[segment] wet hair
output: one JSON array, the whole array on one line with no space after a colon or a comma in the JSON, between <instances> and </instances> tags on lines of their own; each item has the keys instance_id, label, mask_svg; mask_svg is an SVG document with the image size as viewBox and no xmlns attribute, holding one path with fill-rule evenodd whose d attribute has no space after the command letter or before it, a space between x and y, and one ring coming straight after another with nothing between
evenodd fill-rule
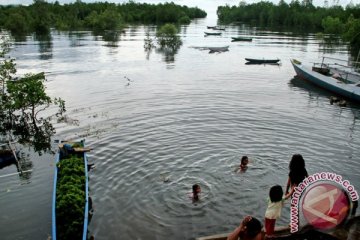
<instances>
[{"instance_id":1,"label":"wet hair","mask_svg":"<svg viewBox=\"0 0 360 240\"><path fill-rule=\"evenodd\" d=\"M308 175L308 174L305 167L305 162L301 154L294 154L289 164L289 169L290 171L289 176L292 184L296 184L297 185L303 181Z\"/></svg>"},{"instance_id":2,"label":"wet hair","mask_svg":"<svg viewBox=\"0 0 360 240\"><path fill-rule=\"evenodd\" d=\"M245 235L250 238L253 238L258 235L261 231L262 227L261 222L257 219L253 217L252 217L250 221L249 221L245 224L246 228L246 232Z\"/></svg>"},{"instance_id":3,"label":"wet hair","mask_svg":"<svg viewBox=\"0 0 360 240\"><path fill-rule=\"evenodd\" d=\"M304 169L305 167L305 162L301 154L294 154L292 157L292 158L289 164L289 170L291 171L295 171L299 169Z\"/></svg>"},{"instance_id":4,"label":"wet hair","mask_svg":"<svg viewBox=\"0 0 360 240\"><path fill-rule=\"evenodd\" d=\"M270 201L273 202L278 202L282 200L283 196L283 191L281 186L280 185L276 185L272 187L271 186L269 193Z\"/></svg>"},{"instance_id":5,"label":"wet hair","mask_svg":"<svg viewBox=\"0 0 360 240\"><path fill-rule=\"evenodd\" d=\"M196 191L200 186L198 184L195 184L192 186L192 190L194 194L197 194L197 191Z\"/></svg>"},{"instance_id":6,"label":"wet hair","mask_svg":"<svg viewBox=\"0 0 360 240\"><path fill-rule=\"evenodd\" d=\"M242 156L241 160L241 164L244 164L244 161L249 159L248 158L247 156Z\"/></svg>"}]
</instances>

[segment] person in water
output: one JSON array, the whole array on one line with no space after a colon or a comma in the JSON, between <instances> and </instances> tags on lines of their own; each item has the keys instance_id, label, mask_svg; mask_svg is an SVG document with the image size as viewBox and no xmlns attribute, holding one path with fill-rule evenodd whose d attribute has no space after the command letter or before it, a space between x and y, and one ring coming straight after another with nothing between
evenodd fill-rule
<instances>
[{"instance_id":1,"label":"person in water","mask_svg":"<svg viewBox=\"0 0 360 240\"><path fill-rule=\"evenodd\" d=\"M192 187L192 197L193 201L198 201L199 199L199 194L201 193L201 189L199 185L198 184L194 184Z\"/></svg>"},{"instance_id":2,"label":"person in water","mask_svg":"<svg viewBox=\"0 0 360 240\"><path fill-rule=\"evenodd\" d=\"M293 192L293 191L284 196L282 187L280 185L276 185L272 187L271 186L269 193L268 205L265 214L265 226L266 236L270 236L274 234L276 219L280 218L282 207L284 206L285 200L289 198Z\"/></svg>"},{"instance_id":3,"label":"person in water","mask_svg":"<svg viewBox=\"0 0 360 240\"><path fill-rule=\"evenodd\" d=\"M307 171L305 167L305 162L301 154L294 154L289 164L289 173L287 185L286 190L286 194L288 194L290 189L292 189L302 182L308 175Z\"/></svg>"},{"instance_id":4,"label":"person in water","mask_svg":"<svg viewBox=\"0 0 360 240\"><path fill-rule=\"evenodd\" d=\"M262 226L259 220L251 216L246 216L237 228L231 233L229 235L226 240L259 240L263 239L262 228Z\"/></svg>"},{"instance_id":5,"label":"person in water","mask_svg":"<svg viewBox=\"0 0 360 240\"><path fill-rule=\"evenodd\" d=\"M242 156L240 165L239 167L241 171L245 171L248 167L249 160L247 156Z\"/></svg>"}]
</instances>

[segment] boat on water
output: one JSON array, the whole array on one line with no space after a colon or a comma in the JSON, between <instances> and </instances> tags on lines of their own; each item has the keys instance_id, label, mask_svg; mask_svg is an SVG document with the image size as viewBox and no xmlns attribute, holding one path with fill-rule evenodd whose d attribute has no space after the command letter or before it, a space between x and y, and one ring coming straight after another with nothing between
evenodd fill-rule
<instances>
[{"instance_id":1,"label":"boat on water","mask_svg":"<svg viewBox=\"0 0 360 240\"><path fill-rule=\"evenodd\" d=\"M224 46L222 47L209 47L207 48L211 51L209 52L223 52L228 51L229 47L230 46Z\"/></svg>"},{"instance_id":2,"label":"boat on water","mask_svg":"<svg viewBox=\"0 0 360 240\"><path fill-rule=\"evenodd\" d=\"M295 59L292 59L291 62L298 77L306 80L322 88L337 94L345 98L358 102L360 102L360 75L354 71L346 71L346 70L337 68L336 66L344 66L337 63L331 64L325 62L326 58L324 56L322 63L315 63L313 67L309 67L305 66L299 61Z\"/></svg>"},{"instance_id":3,"label":"boat on water","mask_svg":"<svg viewBox=\"0 0 360 240\"><path fill-rule=\"evenodd\" d=\"M279 62L281 60L279 59L257 59L249 58L245 58L246 61L252 64L267 64L267 63L271 64L275 64Z\"/></svg>"},{"instance_id":4,"label":"boat on water","mask_svg":"<svg viewBox=\"0 0 360 240\"><path fill-rule=\"evenodd\" d=\"M275 230L274 235L270 237L266 237L264 231L262 233L262 240L270 240L268 239L277 240L298 240L317 239L336 240L340 240L337 236L345 236L346 239L359 239L360 235L360 232L356 230L360 225L360 216L353 216L344 224L340 225L332 230L326 232L320 231L309 225L302 227L299 231L295 233L290 233L290 226L284 226L276 227ZM230 233L222 233L224 234L219 234L201 237L195 238L195 240L226 240Z\"/></svg>"},{"instance_id":5,"label":"boat on water","mask_svg":"<svg viewBox=\"0 0 360 240\"><path fill-rule=\"evenodd\" d=\"M207 29L213 29L217 27L218 26L207 26Z\"/></svg>"},{"instance_id":6,"label":"boat on water","mask_svg":"<svg viewBox=\"0 0 360 240\"><path fill-rule=\"evenodd\" d=\"M220 27L216 26L212 29L216 30L225 31L225 28L224 27Z\"/></svg>"},{"instance_id":7,"label":"boat on water","mask_svg":"<svg viewBox=\"0 0 360 240\"><path fill-rule=\"evenodd\" d=\"M0 149L0 169L6 166L10 165L14 163L16 163L16 158L11 150L7 149ZM17 152L16 154L18 154Z\"/></svg>"},{"instance_id":8,"label":"boat on water","mask_svg":"<svg viewBox=\"0 0 360 240\"><path fill-rule=\"evenodd\" d=\"M252 41L252 38L246 37L232 37L232 40L233 42L238 41L250 41L248 42Z\"/></svg>"},{"instance_id":9,"label":"boat on water","mask_svg":"<svg viewBox=\"0 0 360 240\"><path fill-rule=\"evenodd\" d=\"M53 192L52 203L52 240L79 239L86 240L88 231L89 213L91 206L88 189L88 165L86 153L91 149L85 147L85 141L81 141L77 142L64 142L59 144L59 148L55 156L55 166Z\"/></svg>"},{"instance_id":10,"label":"boat on water","mask_svg":"<svg viewBox=\"0 0 360 240\"><path fill-rule=\"evenodd\" d=\"M222 34L221 32L204 32L205 34L205 36L210 36L211 35L218 36Z\"/></svg>"},{"instance_id":11,"label":"boat on water","mask_svg":"<svg viewBox=\"0 0 360 240\"><path fill-rule=\"evenodd\" d=\"M13 149L9 142L5 144L0 144L0 169L10 165L14 163L16 164L19 157L19 151L15 149Z\"/></svg>"}]
</instances>

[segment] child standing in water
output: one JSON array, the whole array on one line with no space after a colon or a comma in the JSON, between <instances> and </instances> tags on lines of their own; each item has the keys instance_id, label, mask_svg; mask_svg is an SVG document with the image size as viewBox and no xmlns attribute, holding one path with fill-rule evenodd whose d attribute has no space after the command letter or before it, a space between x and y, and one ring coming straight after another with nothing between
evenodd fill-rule
<instances>
[{"instance_id":1,"label":"child standing in water","mask_svg":"<svg viewBox=\"0 0 360 240\"><path fill-rule=\"evenodd\" d=\"M276 219L280 218L282 208L284 204L285 200L289 198L293 192L294 191L292 191L284 196L283 193L282 187L280 185L276 185L272 187L271 188L269 192L268 206L265 215L265 227L266 235L269 236L273 235L274 233Z\"/></svg>"}]
</instances>

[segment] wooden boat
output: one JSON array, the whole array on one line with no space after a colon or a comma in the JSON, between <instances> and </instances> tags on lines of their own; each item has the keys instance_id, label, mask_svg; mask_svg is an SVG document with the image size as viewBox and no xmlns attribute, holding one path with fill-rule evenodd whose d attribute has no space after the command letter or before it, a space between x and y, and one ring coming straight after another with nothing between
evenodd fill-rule
<instances>
[{"instance_id":1,"label":"wooden boat","mask_svg":"<svg viewBox=\"0 0 360 240\"><path fill-rule=\"evenodd\" d=\"M90 207L89 206L88 181L88 166L86 152L90 149L86 148L84 140L79 142L75 142L59 144L59 148L55 156L56 167L55 165L53 192L52 207L52 240L75 239L79 239L86 240L87 238L89 214ZM72 199L71 203L68 199Z\"/></svg>"},{"instance_id":2,"label":"wooden boat","mask_svg":"<svg viewBox=\"0 0 360 240\"><path fill-rule=\"evenodd\" d=\"M293 59L291 62L296 72L297 76L310 82L320 87L337 94L343 97L350 99L354 101L360 102L360 76L355 73L350 72L345 75L342 75L337 71L330 67L326 64L322 63L319 67L315 66L312 68L304 66L300 61Z\"/></svg>"},{"instance_id":3,"label":"wooden boat","mask_svg":"<svg viewBox=\"0 0 360 240\"><path fill-rule=\"evenodd\" d=\"M207 29L212 29L216 28L216 26L207 26Z\"/></svg>"},{"instance_id":4,"label":"wooden boat","mask_svg":"<svg viewBox=\"0 0 360 240\"><path fill-rule=\"evenodd\" d=\"M272 64L277 63L281 60L279 59L259 59L245 58L246 61L250 63L257 64L261 64L268 63Z\"/></svg>"},{"instance_id":5,"label":"wooden boat","mask_svg":"<svg viewBox=\"0 0 360 240\"><path fill-rule=\"evenodd\" d=\"M0 144L0 169L10 165L14 163L16 164L19 157L19 151L15 150L17 149L13 147L11 142L4 144Z\"/></svg>"},{"instance_id":6,"label":"wooden boat","mask_svg":"<svg viewBox=\"0 0 360 240\"><path fill-rule=\"evenodd\" d=\"M353 216L344 224L342 224L330 231L326 233L319 231L308 225L303 227L300 231L295 233L291 233L289 226L281 226L275 228L274 236L270 237L266 237L263 228L262 236L261 240L267 240L271 239L275 240L282 240L280 239L287 240L294 239L298 240L309 239L317 239L338 240L337 236L344 236L346 234L348 238L346 239L359 239L360 235L360 231L352 230L352 228L357 228L360 223L360 216ZM218 234L214 235L195 238L195 240L226 240L229 233L224 233L222 234Z\"/></svg>"},{"instance_id":7,"label":"wooden boat","mask_svg":"<svg viewBox=\"0 0 360 240\"><path fill-rule=\"evenodd\" d=\"M211 35L217 35L215 36L221 35L221 32L204 32L206 36Z\"/></svg>"},{"instance_id":8,"label":"wooden boat","mask_svg":"<svg viewBox=\"0 0 360 240\"><path fill-rule=\"evenodd\" d=\"M216 30L225 31L225 28L216 26L212 29Z\"/></svg>"},{"instance_id":9,"label":"wooden boat","mask_svg":"<svg viewBox=\"0 0 360 240\"><path fill-rule=\"evenodd\" d=\"M0 148L0 169L6 166L10 165L14 163L16 163L16 158L11 150L7 149L1 150ZM18 154L18 153L19 152L15 153Z\"/></svg>"},{"instance_id":10,"label":"wooden boat","mask_svg":"<svg viewBox=\"0 0 360 240\"><path fill-rule=\"evenodd\" d=\"M232 41L252 41L252 38L246 37L232 37Z\"/></svg>"},{"instance_id":11,"label":"wooden boat","mask_svg":"<svg viewBox=\"0 0 360 240\"><path fill-rule=\"evenodd\" d=\"M225 46L223 47L209 47L207 48L211 51L209 52L223 52L228 51L229 47L230 46Z\"/></svg>"},{"instance_id":12,"label":"wooden boat","mask_svg":"<svg viewBox=\"0 0 360 240\"><path fill-rule=\"evenodd\" d=\"M229 233L225 233L212 235L209 236L199 237L194 240L226 240L230 233L229 231ZM275 230L275 234L278 235L285 235L290 233L290 229L288 226L284 226L282 227L276 227ZM263 230L262 235L262 239L266 238L265 237L265 234Z\"/></svg>"}]
</instances>

